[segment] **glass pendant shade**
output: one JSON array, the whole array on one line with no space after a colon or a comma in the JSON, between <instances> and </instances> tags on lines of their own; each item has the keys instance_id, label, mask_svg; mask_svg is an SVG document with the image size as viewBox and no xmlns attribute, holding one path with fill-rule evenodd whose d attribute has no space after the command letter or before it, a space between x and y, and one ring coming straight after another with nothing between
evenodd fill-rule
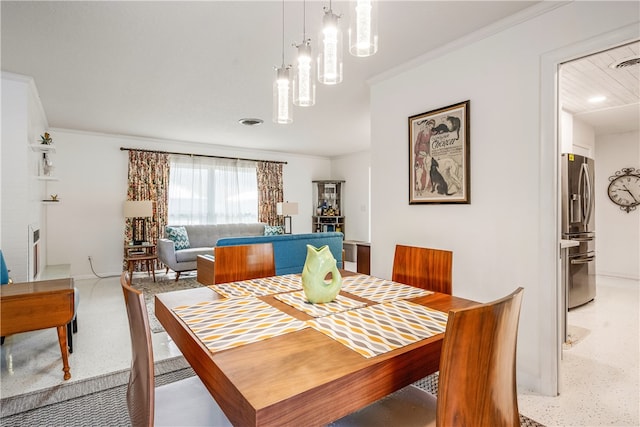
<instances>
[{"instance_id":1,"label":"glass pendant shade","mask_svg":"<svg viewBox=\"0 0 640 427\"><path fill-rule=\"evenodd\" d=\"M315 77L315 70L311 53L311 48L308 40L297 46L298 50L297 62L293 82L293 101L294 105L303 107L315 105L315 94L316 90Z\"/></svg>"},{"instance_id":2,"label":"glass pendant shade","mask_svg":"<svg viewBox=\"0 0 640 427\"><path fill-rule=\"evenodd\" d=\"M323 20L323 27L319 36L320 46L321 51L318 56L318 79L321 83L329 85L337 84L343 81L343 57L342 53L343 47L342 32L338 25L339 16L335 15L330 8L325 13Z\"/></svg>"},{"instance_id":3,"label":"glass pendant shade","mask_svg":"<svg viewBox=\"0 0 640 427\"><path fill-rule=\"evenodd\" d=\"M377 19L377 2L373 0L351 0L350 3L349 50L352 55L359 57L365 57L373 55L377 52L378 46Z\"/></svg>"},{"instance_id":4,"label":"glass pendant shade","mask_svg":"<svg viewBox=\"0 0 640 427\"><path fill-rule=\"evenodd\" d=\"M276 69L276 78L273 85L273 122L280 124L288 124L293 122L291 99L291 91L289 75L289 68L284 66Z\"/></svg>"}]
</instances>

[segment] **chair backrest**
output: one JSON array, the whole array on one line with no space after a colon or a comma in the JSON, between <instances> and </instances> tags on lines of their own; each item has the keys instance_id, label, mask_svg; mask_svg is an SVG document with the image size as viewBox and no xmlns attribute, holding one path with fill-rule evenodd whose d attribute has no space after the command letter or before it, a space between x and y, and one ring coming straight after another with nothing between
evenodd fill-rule
<instances>
[{"instance_id":1,"label":"chair backrest","mask_svg":"<svg viewBox=\"0 0 640 427\"><path fill-rule=\"evenodd\" d=\"M516 353L517 335L523 288L519 288L508 296L493 302L468 308L450 310L441 355L437 407L436 426L464 425L485 426L520 426L517 398L516 373Z\"/></svg>"},{"instance_id":2,"label":"chair backrest","mask_svg":"<svg viewBox=\"0 0 640 427\"><path fill-rule=\"evenodd\" d=\"M215 248L214 281L215 284L266 277L275 276L275 267L273 247L272 243L259 244L232 246L221 246Z\"/></svg>"},{"instance_id":3,"label":"chair backrest","mask_svg":"<svg viewBox=\"0 0 640 427\"><path fill-rule=\"evenodd\" d=\"M127 392L127 404L132 427L153 426L154 420L155 385L153 352L149 322L144 296L141 292L129 286L128 272L123 272L120 281L124 296L130 328L132 356L131 368Z\"/></svg>"},{"instance_id":4,"label":"chair backrest","mask_svg":"<svg viewBox=\"0 0 640 427\"><path fill-rule=\"evenodd\" d=\"M392 280L397 282L451 295L452 293L452 262L453 254L451 251L400 245L396 245L392 275Z\"/></svg>"},{"instance_id":5,"label":"chair backrest","mask_svg":"<svg viewBox=\"0 0 640 427\"><path fill-rule=\"evenodd\" d=\"M0 284L8 284L9 282L9 273L3 254L1 249L0 252Z\"/></svg>"}]
</instances>

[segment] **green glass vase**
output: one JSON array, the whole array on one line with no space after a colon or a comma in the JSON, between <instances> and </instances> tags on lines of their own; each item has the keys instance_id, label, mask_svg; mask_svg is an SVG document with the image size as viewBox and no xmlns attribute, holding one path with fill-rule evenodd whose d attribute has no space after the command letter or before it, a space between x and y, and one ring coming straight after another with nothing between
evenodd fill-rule
<instances>
[{"instance_id":1,"label":"green glass vase","mask_svg":"<svg viewBox=\"0 0 640 427\"><path fill-rule=\"evenodd\" d=\"M327 245L317 248L311 245L307 245L307 254L302 273L302 282L303 290L308 301L315 304L331 302L337 297L342 285L342 277L337 267L337 263L330 250ZM330 272L331 274L331 280L325 280L325 279Z\"/></svg>"}]
</instances>

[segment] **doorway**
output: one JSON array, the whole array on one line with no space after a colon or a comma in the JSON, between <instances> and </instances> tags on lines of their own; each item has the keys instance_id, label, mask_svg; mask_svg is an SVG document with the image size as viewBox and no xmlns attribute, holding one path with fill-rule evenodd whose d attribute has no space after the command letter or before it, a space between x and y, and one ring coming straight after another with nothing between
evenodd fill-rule
<instances>
[{"instance_id":1,"label":"doorway","mask_svg":"<svg viewBox=\"0 0 640 427\"><path fill-rule=\"evenodd\" d=\"M596 243L596 269L598 273L638 276L629 265L611 263L611 259L625 254L610 255L620 249L608 235L619 221L611 216L619 214L608 199L606 191L612 170L611 163L619 146L608 145L613 141L636 138L640 120L640 104L638 71L640 67L640 42L634 33L635 40L626 37L634 32L627 32L623 29L600 40L587 43L567 50L565 59L556 58L557 82L557 114L554 120L557 124L558 172L557 180L558 196L562 194L560 186L561 182L559 163L561 153L573 153L595 159L596 181L595 191ZM575 345L588 334L589 330L578 325L571 325L571 314L568 318L569 343L564 345L564 314L558 310L558 335L561 339L558 344L557 377L557 394L561 391L563 349ZM632 237L638 233L627 233L629 241L626 246L635 246L635 250L625 256L638 260L638 246ZM563 297L560 275L558 275L558 299ZM561 200L557 204L556 214L561 218ZM618 158L628 158L629 154L617 153ZM597 290L595 300L587 304L597 304ZM598 156L608 160L598 162ZM616 138L607 135L624 135Z\"/></svg>"}]
</instances>

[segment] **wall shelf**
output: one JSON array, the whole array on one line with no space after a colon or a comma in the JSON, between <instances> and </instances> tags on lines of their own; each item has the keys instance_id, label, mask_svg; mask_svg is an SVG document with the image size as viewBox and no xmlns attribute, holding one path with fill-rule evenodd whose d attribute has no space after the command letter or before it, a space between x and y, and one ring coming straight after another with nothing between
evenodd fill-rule
<instances>
[{"instance_id":1,"label":"wall shelf","mask_svg":"<svg viewBox=\"0 0 640 427\"><path fill-rule=\"evenodd\" d=\"M54 145L50 144L49 145L45 144L30 144L30 146L33 151L40 152L46 152L55 153L56 149Z\"/></svg>"}]
</instances>

